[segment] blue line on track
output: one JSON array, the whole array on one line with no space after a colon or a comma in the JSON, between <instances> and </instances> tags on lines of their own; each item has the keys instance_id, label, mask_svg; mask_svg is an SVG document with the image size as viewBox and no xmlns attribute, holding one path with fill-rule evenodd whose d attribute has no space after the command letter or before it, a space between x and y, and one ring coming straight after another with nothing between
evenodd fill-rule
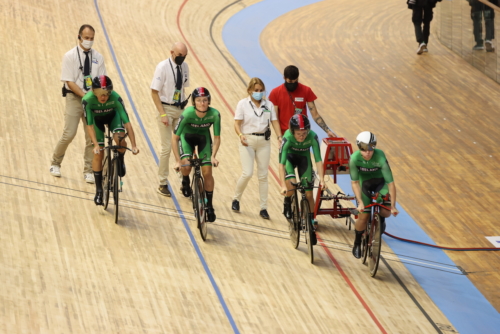
<instances>
[{"instance_id":1,"label":"blue line on track","mask_svg":"<svg viewBox=\"0 0 500 334\"><path fill-rule=\"evenodd\" d=\"M169 186L176 209L181 215L181 219L187 233L198 256L209 279L215 291L225 313L234 332L239 334L239 331L228 307L216 282L193 234L186 220L183 216L182 218L183 212L175 195L173 189ZM140 116L136 108L126 82L119 64L111 42L98 5L96 0L94 0L95 7L105 36L111 53L125 90L135 115L140 125L142 131L145 137L149 147L157 164L159 164L159 160L156 154L146 130L143 124Z\"/></svg>"},{"instance_id":2,"label":"blue line on track","mask_svg":"<svg viewBox=\"0 0 500 334\"><path fill-rule=\"evenodd\" d=\"M224 44L250 77L258 77L262 79L268 88L273 88L283 83L282 69L277 69L266 56L261 47L260 42L261 33L272 21L290 11L308 5L319 2L321 0L265 0L245 8L230 18L225 25L222 32ZM410 265L405 265L417 281L460 333L500 333L500 316L496 310L477 289L466 276L455 275ZM401 237L432 244L436 244L432 240L408 214L400 207L400 215L396 218L392 217L388 222L388 232ZM397 253L445 263L455 265L451 260L442 250L419 246L383 236L386 243ZM345 191L352 192L349 175L339 175L338 184ZM315 123L311 121L313 129L321 137L324 133ZM302 64L295 64L300 68Z\"/></svg>"}]
</instances>

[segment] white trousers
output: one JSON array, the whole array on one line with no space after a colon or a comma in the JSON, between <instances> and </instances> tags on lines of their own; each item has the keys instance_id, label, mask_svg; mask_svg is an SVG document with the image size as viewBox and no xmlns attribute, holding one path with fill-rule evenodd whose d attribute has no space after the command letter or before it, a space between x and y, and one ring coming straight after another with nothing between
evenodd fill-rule
<instances>
[{"instance_id":1,"label":"white trousers","mask_svg":"<svg viewBox=\"0 0 500 334\"><path fill-rule=\"evenodd\" d=\"M162 105L164 111L167 115L169 122L169 126L165 126L161 121L161 118L159 114L157 116L157 122L160 134L161 142L161 150L159 160L159 168L158 172L159 180L160 185L165 185L168 183L169 169L169 160L172 147L171 144L172 135L173 131L179 120L180 115L182 114L182 110L174 106ZM178 149L177 147L173 149Z\"/></svg>"},{"instance_id":2,"label":"white trousers","mask_svg":"<svg viewBox=\"0 0 500 334\"><path fill-rule=\"evenodd\" d=\"M270 159L270 155L271 149L270 140L265 140L264 136L246 135L248 146L243 146L240 141L239 149L242 168L242 174L237 183L234 198L232 199L240 201L243 193L249 181L253 174L255 160L257 163L257 172L259 184L260 206L261 210L267 209L268 189L268 170Z\"/></svg>"}]
</instances>

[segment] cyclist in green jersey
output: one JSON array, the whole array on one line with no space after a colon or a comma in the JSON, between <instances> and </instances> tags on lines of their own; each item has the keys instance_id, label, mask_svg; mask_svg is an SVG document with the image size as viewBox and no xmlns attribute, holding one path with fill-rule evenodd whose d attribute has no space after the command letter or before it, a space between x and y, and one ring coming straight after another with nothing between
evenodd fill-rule
<instances>
[{"instance_id":1,"label":"cyclist in green jersey","mask_svg":"<svg viewBox=\"0 0 500 334\"><path fill-rule=\"evenodd\" d=\"M377 143L375 135L368 131L364 131L359 134L356 140L359 150L351 155L349 163L349 167L352 187L358 203L358 207L359 215L355 225L355 231L356 235L352 252L356 258L361 258L361 239L366 227L370 214L370 209L364 208L371 203L371 192L379 193L378 203L383 201L383 197L390 193L390 201L384 201L384 205L391 208L391 211L381 208L380 212L381 220L381 231L384 232L385 228L385 218L389 217L391 213L395 216L399 213L396 207L396 188L391 169L383 151L375 148Z\"/></svg>"},{"instance_id":2,"label":"cyclist in green jersey","mask_svg":"<svg viewBox=\"0 0 500 334\"><path fill-rule=\"evenodd\" d=\"M219 163L216 157L220 144L221 121L219 111L209 106L211 101L211 97L209 91L203 87L197 87L192 94L192 105L184 110L175 129L172 138L174 147L178 146L178 150L174 149L173 151L176 161L174 169L180 170L183 177L181 191L185 197L191 196L190 180L189 175L191 171L191 166L181 167L179 166L189 164L188 158L192 157L196 146L198 151L198 156L202 161L202 171L207 199L207 218L209 222L215 221L216 217L212 202L214 187L214 179L212 173L212 166L218 166ZM212 148L212 139L209 130L213 123L214 142Z\"/></svg>"},{"instance_id":3,"label":"cyclist in green jersey","mask_svg":"<svg viewBox=\"0 0 500 334\"><path fill-rule=\"evenodd\" d=\"M287 219L292 219L291 202L294 187L290 182L296 182L295 168L298 169L299 178L304 186L313 181L313 171L311 159L310 150L312 148L317 170L320 178L320 187L326 188L324 180L324 173L320 150L319 142L316 133L310 130L310 123L306 115L300 114L296 114L289 120L289 128L284 134L281 145L279 155L280 162L279 171L280 178L282 185L281 194L285 196L284 201L284 214ZM306 196L308 200L311 213L314 209L314 200L311 188L306 191ZM314 221L314 228L318 227L316 221Z\"/></svg>"},{"instance_id":4,"label":"cyclist in green jersey","mask_svg":"<svg viewBox=\"0 0 500 334\"><path fill-rule=\"evenodd\" d=\"M113 85L110 78L104 75L101 75L94 78L92 84L92 90L87 93L82 99L82 104L87 125L87 130L94 146L94 154L92 166L95 179L96 193L94 200L96 205L103 205L102 172L102 162L104 153L100 146L104 146L104 139L105 125L107 124L117 145L123 146L127 147L127 142L122 137L126 129L131 141L133 155L138 154L139 150L136 145L135 136L133 129L124 106L123 101L117 93L113 91ZM118 174L122 178L125 174L124 156L126 149L119 149L119 170Z\"/></svg>"}]
</instances>

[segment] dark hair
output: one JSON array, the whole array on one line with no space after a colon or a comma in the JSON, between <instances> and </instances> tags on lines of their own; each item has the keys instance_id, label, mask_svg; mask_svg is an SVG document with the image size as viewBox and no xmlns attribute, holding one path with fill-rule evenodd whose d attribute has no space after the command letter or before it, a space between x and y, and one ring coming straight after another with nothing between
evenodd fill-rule
<instances>
[{"instance_id":1,"label":"dark hair","mask_svg":"<svg viewBox=\"0 0 500 334\"><path fill-rule=\"evenodd\" d=\"M296 66L292 65L288 65L284 70L284 78L287 79L294 80L298 79L299 75L299 70Z\"/></svg>"},{"instance_id":2,"label":"dark hair","mask_svg":"<svg viewBox=\"0 0 500 334\"><path fill-rule=\"evenodd\" d=\"M87 28L88 28L94 32L95 34L95 29L90 25L89 24L85 24L81 26L79 30L78 34L81 35L84 29L85 30Z\"/></svg>"}]
</instances>

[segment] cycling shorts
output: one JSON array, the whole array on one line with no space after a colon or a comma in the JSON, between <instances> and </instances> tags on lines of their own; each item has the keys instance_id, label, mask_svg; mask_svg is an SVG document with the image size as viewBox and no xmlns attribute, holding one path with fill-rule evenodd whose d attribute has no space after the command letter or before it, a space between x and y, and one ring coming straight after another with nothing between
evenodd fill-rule
<instances>
[{"instance_id":1,"label":"cycling shorts","mask_svg":"<svg viewBox=\"0 0 500 334\"><path fill-rule=\"evenodd\" d=\"M385 182L384 178L371 178L373 179L360 180L360 184L362 196L363 203L365 207L371 204L372 202L371 196L371 192L380 193L377 199L377 203L381 203L385 206L391 207L391 200L384 201L383 197L385 197L389 192L387 184ZM364 213L371 213L371 208L364 209Z\"/></svg>"},{"instance_id":2,"label":"cycling shorts","mask_svg":"<svg viewBox=\"0 0 500 334\"><path fill-rule=\"evenodd\" d=\"M183 159L192 158L195 147L197 147L198 155L199 158L202 159L202 166L211 166L212 144L211 137L209 131L205 134L199 134L185 133L181 134L179 144L179 151L181 160Z\"/></svg>"},{"instance_id":3,"label":"cycling shorts","mask_svg":"<svg viewBox=\"0 0 500 334\"><path fill-rule=\"evenodd\" d=\"M105 125L108 125L110 132L114 133L125 132L125 128L124 127L123 122L119 114L115 112L116 113L109 114L105 116L100 117L96 116L94 118L94 128L99 146L105 146L104 136L105 130Z\"/></svg>"},{"instance_id":4,"label":"cycling shorts","mask_svg":"<svg viewBox=\"0 0 500 334\"><path fill-rule=\"evenodd\" d=\"M307 186L307 182L312 182L313 178L312 176L313 172L311 159L309 155L304 155L294 154L288 153L285 166L285 171L286 173L285 180L294 179L296 178L295 172L295 168L297 168L302 187L303 186ZM313 188L307 188L306 191L311 191Z\"/></svg>"}]
</instances>

